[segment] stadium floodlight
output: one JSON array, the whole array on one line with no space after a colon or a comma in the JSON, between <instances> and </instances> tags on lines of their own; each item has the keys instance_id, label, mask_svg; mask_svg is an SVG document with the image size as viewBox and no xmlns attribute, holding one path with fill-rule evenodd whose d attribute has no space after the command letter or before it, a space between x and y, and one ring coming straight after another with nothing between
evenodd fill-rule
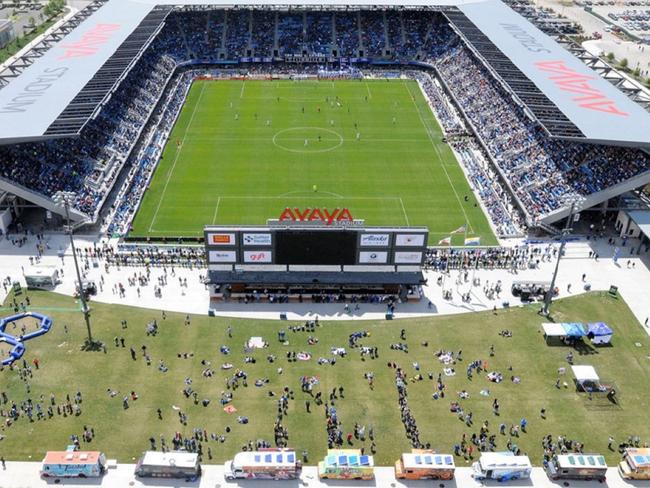
<instances>
[{"instance_id":1,"label":"stadium floodlight","mask_svg":"<svg viewBox=\"0 0 650 488\"><path fill-rule=\"evenodd\" d=\"M90 311L86 299L81 275L78 262L73 236L73 227L71 222L69 210L71 205L75 202L76 194L73 192L59 191L53 195L52 200L54 203L64 208L67 221L67 232L69 236L77 278L77 284L76 288L82 304L82 309L87 329L87 346L92 346L93 342L90 321Z\"/></svg>"},{"instance_id":2,"label":"stadium floodlight","mask_svg":"<svg viewBox=\"0 0 650 488\"><path fill-rule=\"evenodd\" d=\"M573 195L566 198L563 203L566 205L570 205L569 212L565 226L561 233L560 246L552 279L548 290L545 296L543 308L540 311L541 315L548 316L550 312L550 307L557 277L560 261L564 253L566 242L566 237L570 234L573 229L572 227L575 220L575 212L580 211L584 202L584 197L577 195Z\"/></svg>"}]
</instances>

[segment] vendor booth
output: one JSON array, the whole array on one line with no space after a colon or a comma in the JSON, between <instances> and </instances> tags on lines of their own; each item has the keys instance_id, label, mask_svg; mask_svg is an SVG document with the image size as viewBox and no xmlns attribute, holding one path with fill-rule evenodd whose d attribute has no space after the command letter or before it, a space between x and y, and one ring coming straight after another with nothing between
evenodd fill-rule
<instances>
[{"instance_id":1,"label":"vendor booth","mask_svg":"<svg viewBox=\"0 0 650 488\"><path fill-rule=\"evenodd\" d=\"M574 342L580 339L586 335L585 329L581 323L561 323L561 324L565 331L565 335L568 340Z\"/></svg>"},{"instance_id":2,"label":"vendor booth","mask_svg":"<svg viewBox=\"0 0 650 488\"><path fill-rule=\"evenodd\" d=\"M599 345L606 344L610 344L612 339L613 333L612 329L602 322L596 323L588 323L586 327L587 331L587 336L590 340L592 344Z\"/></svg>"},{"instance_id":3,"label":"vendor booth","mask_svg":"<svg viewBox=\"0 0 650 488\"><path fill-rule=\"evenodd\" d=\"M572 345L586 336L586 332L582 324L578 323L543 323L542 327L545 339L548 345Z\"/></svg>"},{"instance_id":4,"label":"vendor booth","mask_svg":"<svg viewBox=\"0 0 650 488\"><path fill-rule=\"evenodd\" d=\"M608 392L608 387L601 384L599 376L593 366L585 365L575 365L571 367L574 375L578 391L591 392Z\"/></svg>"},{"instance_id":5,"label":"vendor booth","mask_svg":"<svg viewBox=\"0 0 650 488\"><path fill-rule=\"evenodd\" d=\"M622 478L627 479L634 479L638 480L645 479L650 479L650 449L646 448L637 448L631 447L625 449L622 461L619 465L618 470Z\"/></svg>"},{"instance_id":6,"label":"vendor booth","mask_svg":"<svg viewBox=\"0 0 650 488\"><path fill-rule=\"evenodd\" d=\"M564 345L565 331L561 323L543 323L542 328L545 341L549 345Z\"/></svg>"},{"instance_id":7,"label":"vendor booth","mask_svg":"<svg viewBox=\"0 0 650 488\"><path fill-rule=\"evenodd\" d=\"M564 455L556 455L546 464L545 468L548 475L552 480L563 479L571 479L591 481L592 480L604 481L606 479L607 465L604 456L597 454L577 454L573 453Z\"/></svg>"}]
</instances>

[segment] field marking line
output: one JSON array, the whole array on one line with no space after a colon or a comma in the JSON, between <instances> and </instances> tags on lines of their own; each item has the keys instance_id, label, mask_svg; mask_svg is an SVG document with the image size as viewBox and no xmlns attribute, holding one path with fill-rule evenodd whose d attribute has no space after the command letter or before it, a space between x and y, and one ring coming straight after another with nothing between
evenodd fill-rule
<instances>
[{"instance_id":1,"label":"field marking line","mask_svg":"<svg viewBox=\"0 0 650 488\"><path fill-rule=\"evenodd\" d=\"M246 137L236 136L232 137L224 136L192 136L188 138L193 141L213 141L258 142L272 142L272 138L266 137ZM381 143L385 142L402 143L413 143L428 142L430 138L412 139L390 138L363 138L358 142L374 142ZM288 141L303 141L305 138L297 137L294 138L290 137L281 139L283 140ZM338 141L339 139L322 138L321 140L327 142ZM353 141L355 138L343 138L344 141ZM322 130L326 130L324 127ZM450 163L451 166L454 163Z\"/></svg>"},{"instance_id":2,"label":"field marking line","mask_svg":"<svg viewBox=\"0 0 650 488\"><path fill-rule=\"evenodd\" d=\"M410 227L410 224L407 213L404 206L403 201L401 197L399 197L399 201L401 205L402 210L406 221L406 225Z\"/></svg>"},{"instance_id":3,"label":"field marking line","mask_svg":"<svg viewBox=\"0 0 650 488\"><path fill-rule=\"evenodd\" d=\"M224 195L219 198L226 199L298 199L302 199L306 196L291 195L285 194L286 195L274 196L252 195L244 195L240 196L232 195ZM399 200L401 197L387 197L383 196L379 197L374 197L370 196L366 197L343 197L335 193L322 191L319 190L317 193L329 193L329 195L325 196L318 195L319 198L326 199L343 199L341 198L352 200ZM182 208L186 207L190 208L204 208L199 205L176 205L176 207ZM306 190L303 192L313 195L313 193Z\"/></svg>"},{"instance_id":4,"label":"field marking line","mask_svg":"<svg viewBox=\"0 0 650 488\"><path fill-rule=\"evenodd\" d=\"M310 192L307 190L298 190L294 191L291 191L280 195L276 198L284 198L301 193L312 194L315 192ZM337 198L343 199L345 197L335 192L323 191L318 192L319 193L327 194Z\"/></svg>"},{"instance_id":5,"label":"field marking line","mask_svg":"<svg viewBox=\"0 0 650 488\"><path fill-rule=\"evenodd\" d=\"M420 112L419 108L411 91L407 84L405 82L403 85L407 91L417 112L423 127L429 138L429 140L441 163L441 166L456 198L460 208L465 218L466 226L467 224L470 228L473 235L474 232L465 210L460 200L458 193L453 184L447 170L442 157L433 139L429 128L426 124Z\"/></svg>"},{"instance_id":6,"label":"field marking line","mask_svg":"<svg viewBox=\"0 0 650 488\"><path fill-rule=\"evenodd\" d=\"M180 148L177 150L172 167L170 170L157 207L149 227L149 232L151 232L165 195L169 183L180 155L183 149L186 138L195 116L205 89L206 83L203 83L200 93L187 126L186 125L185 131L181 140Z\"/></svg>"},{"instance_id":7,"label":"field marking line","mask_svg":"<svg viewBox=\"0 0 650 488\"><path fill-rule=\"evenodd\" d=\"M217 213L219 208L220 200L221 202L221 197L218 197L218 199L213 216L212 223L212 225L214 225L216 221Z\"/></svg>"},{"instance_id":8,"label":"field marking line","mask_svg":"<svg viewBox=\"0 0 650 488\"><path fill-rule=\"evenodd\" d=\"M368 84L365 80L364 83L364 84L366 88L368 94L368 98L371 99L372 99L372 95Z\"/></svg>"},{"instance_id":9,"label":"field marking line","mask_svg":"<svg viewBox=\"0 0 650 488\"><path fill-rule=\"evenodd\" d=\"M243 97L245 85L245 81L246 80L242 81L242 85L240 93L240 99L244 98Z\"/></svg>"}]
</instances>

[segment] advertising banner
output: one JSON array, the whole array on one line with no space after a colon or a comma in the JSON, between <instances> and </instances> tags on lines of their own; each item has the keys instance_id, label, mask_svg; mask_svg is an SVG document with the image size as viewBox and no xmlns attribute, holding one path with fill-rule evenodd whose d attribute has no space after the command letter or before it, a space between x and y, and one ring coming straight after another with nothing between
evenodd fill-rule
<instances>
[{"instance_id":1,"label":"advertising banner","mask_svg":"<svg viewBox=\"0 0 650 488\"><path fill-rule=\"evenodd\" d=\"M242 241L244 246L272 246L272 233L243 233Z\"/></svg>"},{"instance_id":2,"label":"advertising banner","mask_svg":"<svg viewBox=\"0 0 650 488\"><path fill-rule=\"evenodd\" d=\"M218 251L210 250L209 252L208 259L209 263L236 263L236 251Z\"/></svg>"},{"instance_id":3,"label":"advertising banner","mask_svg":"<svg viewBox=\"0 0 650 488\"><path fill-rule=\"evenodd\" d=\"M359 246L364 247L389 247L390 243L390 234L361 234Z\"/></svg>"},{"instance_id":4,"label":"advertising banner","mask_svg":"<svg viewBox=\"0 0 650 488\"><path fill-rule=\"evenodd\" d=\"M384 251L363 251L359 253L359 264L386 264L388 259L388 253Z\"/></svg>"},{"instance_id":5,"label":"advertising banner","mask_svg":"<svg viewBox=\"0 0 650 488\"><path fill-rule=\"evenodd\" d=\"M253 251L244 251L244 263L272 263L272 251L268 250L257 250Z\"/></svg>"},{"instance_id":6,"label":"advertising banner","mask_svg":"<svg viewBox=\"0 0 650 488\"><path fill-rule=\"evenodd\" d=\"M207 238L207 245L212 246L236 246L236 233L208 233Z\"/></svg>"},{"instance_id":7,"label":"advertising banner","mask_svg":"<svg viewBox=\"0 0 650 488\"><path fill-rule=\"evenodd\" d=\"M396 234L395 242L395 246L404 247L421 247L425 245L424 238L426 237L422 234Z\"/></svg>"},{"instance_id":8,"label":"advertising banner","mask_svg":"<svg viewBox=\"0 0 650 488\"><path fill-rule=\"evenodd\" d=\"M419 264L422 262L423 252L395 252L395 256L394 263L397 264Z\"/></svg>"}]
</instances>

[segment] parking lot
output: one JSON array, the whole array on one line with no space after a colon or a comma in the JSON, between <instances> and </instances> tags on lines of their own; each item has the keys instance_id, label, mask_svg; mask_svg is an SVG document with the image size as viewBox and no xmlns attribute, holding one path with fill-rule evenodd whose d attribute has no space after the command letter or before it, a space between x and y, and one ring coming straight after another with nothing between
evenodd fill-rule
<instances>
[{"instance_id":1,"label":"parking lot","mask_svg":"<svg viewBox=\"0 0 650 488\"><path fill-rule=\"evenodd\" d=\"M588 0L577 1L576 4L591 8L594 13L607 19L607 21L633 35L645 40L650 44L650 0L629 0L622 2L607 1L603 0L596 1Z\"/></svg>"},{"instance_id":2,"label":"parking lot","mask_svg":"<svg viewBox=\"0 0 650 488\"><path fill-rule=\"evenodd\" d=\"M15 36L18 37L29 31L33 27L39 25L45 21L45 17L43 13L43 7L46 3L26 3L16 4L5 2L0 2L0 19L10 19L14 21L14 28Z\"/></svg>"}]
</instances>

